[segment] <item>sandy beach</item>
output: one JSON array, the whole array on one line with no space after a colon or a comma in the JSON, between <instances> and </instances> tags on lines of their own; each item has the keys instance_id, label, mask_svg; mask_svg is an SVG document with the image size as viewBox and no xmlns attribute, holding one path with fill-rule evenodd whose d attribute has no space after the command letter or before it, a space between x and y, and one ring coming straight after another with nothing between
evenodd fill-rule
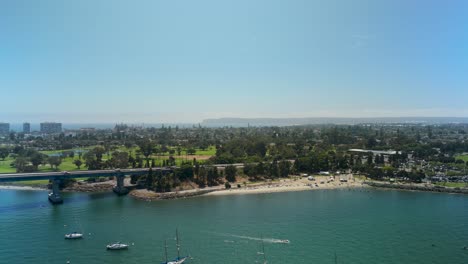
<instances>
[{"instance_id":1,"label":"sandy beach","mask_svg":"<svg viewBox=\"0 0 468 264\"><path fill-rule=\"evenodd\" d=\"M245 194L272 193L277 192L307 191L308 190L333 189L338 189L355 188L366 187L361 180L350 177L349 182L340 182L338 178L331 181L329 177L323 176L319 176L315 177L315 180L311 181L306 178L294 179L282 179L276 182L266 182L255 184L249 184L240 188L234 187L230 189L221 189L203 195L222 195Z\"/></svg>"}]
</instances>

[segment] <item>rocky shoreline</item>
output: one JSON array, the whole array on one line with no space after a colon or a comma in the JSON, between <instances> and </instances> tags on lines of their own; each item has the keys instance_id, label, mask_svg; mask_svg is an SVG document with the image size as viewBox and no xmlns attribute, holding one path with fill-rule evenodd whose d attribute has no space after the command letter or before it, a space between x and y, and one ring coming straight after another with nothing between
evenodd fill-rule
<instances>
[{"instance_id":1,"label":"rocky shoreline","mask_svg":"<svg viewBox=\"0 0 468 264\"><path fill-rule=\"evenodd\" d=\"M447 193L468 194L468 188L456 188L439 186L427 185L405 184L391 183L375 182L367 181L363 183L369 186L377 188L394 189L402 190L419 191L434 192Z\"/></svg>"},{"instance_id":2,"label":"rocky shoreline","mask_svg":"<svg viewBox=\"0 0 468 264\"><path fill-rule=\"evenodd\" d=\"M163 193L157 193L150 191L142 189L138 189L140 190L134 190L130 192L130 195L135 198L140 200L149 201L165 200L174 199L188 198L192 197L199 196L212 192L216 191L216 189L200 189L184 191L180 191Z\"/></svg>"},{"instance_id":3,"label":"rocky shoreline","mask_svg":"<svg viewBox=\"0 0 468 264\"><path fill-rule=\"evenodd\" d=\"M115 184L114 182L111 182L107 181L109 182L95 183L76 183L72 186L67 187L62 190L62 191L67 192L111 192Z\"/></svg>"}]
</instances>

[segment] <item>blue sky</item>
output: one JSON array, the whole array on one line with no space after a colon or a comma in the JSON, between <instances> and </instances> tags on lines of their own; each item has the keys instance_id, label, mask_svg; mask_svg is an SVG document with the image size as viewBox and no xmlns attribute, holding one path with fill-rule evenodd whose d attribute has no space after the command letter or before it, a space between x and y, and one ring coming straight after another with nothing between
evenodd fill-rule
<instances>
[{"instance_id":1,"label":"blue sky","mask_svg":"<svg viewBox=\"0 0 468 264\"><path fill-rule=\"evenodd\" d=\"M156 1L87 0L73 1L48 0L36 1L9 0L0 2L0 121L43 120L81 122L197 122L209 117L319 117L442 116L468 116L468 1L395 0L391 1L238 0Z\"/></svg>"}]
</instances>

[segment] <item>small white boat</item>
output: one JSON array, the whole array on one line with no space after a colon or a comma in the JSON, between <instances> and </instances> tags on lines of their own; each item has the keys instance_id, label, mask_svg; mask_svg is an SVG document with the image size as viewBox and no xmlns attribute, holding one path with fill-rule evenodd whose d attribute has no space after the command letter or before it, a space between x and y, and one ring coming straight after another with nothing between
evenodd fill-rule
<instances>
[{"instance_id":1,"label":"small white boat","mask_svg":"<svg viewBox=\"0 0 468 264\"><path fill-rule=\"evenodd\" d=\"M183 258L179 258L172 261L166 262L164 263L171 264L180 264L184 263L187 259L187 257L181 257Z\"/></svg>"},{"instance_id":2,"label":"small white boat","mask_svg":"<svg viewBox=\"0 0 468 264\"><path fill-rule=\"evenodd\" d=\"M277 243L289 244L291 242L288 240L281 240Z\"/></svg>"},{"instance_id":3,"label":"small white boat","mask_svg":"<svg viewBox=\"0 0 468 264\"><path fill-rule=\"evenodd\" d=\"M105 247L109 250L118 250L127 249L128 247L128 245L123 243L118 242L116 243L110 244Z\"/></svg>"},{"instance_id":4,"label":"small white boat","mask_svg":"<svg viewBox=\"0 0 468 264\"><path fill-rule=\"evenodd\" d=\"M72 233L66 234L65 235L65 239L79 239L83 237L83 234L75 232Z\"/></svg>"}]
</instances>

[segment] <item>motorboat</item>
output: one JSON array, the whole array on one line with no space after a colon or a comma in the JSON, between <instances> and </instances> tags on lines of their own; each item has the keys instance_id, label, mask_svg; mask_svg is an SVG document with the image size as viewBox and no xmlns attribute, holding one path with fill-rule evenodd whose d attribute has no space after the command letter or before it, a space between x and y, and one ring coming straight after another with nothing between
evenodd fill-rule
<instances>
[{"instance_id":1,"label":"motorboat","mask_svg":"<svg viewBox=\"0 0 468 264\"><path fill-rule=\"evenodd\" d=\"M288 244L291 242L288 240L279 240L278 244L279 243Z\"/></svg>"},{"instance_id":2,"label":"motorboat","mask_svg":"<svg viewBox=\"0 0 468 264\"><path fill-rule=\"evenodd\" d=\"M118 242L116 243L110 244L105 247L109 250L118 250L127 249L129 245L122 243Z\"/></svg>"},{"instance_id":3,"label":"motorboat","mask_svg":"<svg viewBox=\"0 0 468 264\"><path fill-rule=\"evenodd\" d=\"M79 239L83 237L83 234L76 232L72 232L74 233L65 234L65 239Z\"/></svg>"}]
</instances>

